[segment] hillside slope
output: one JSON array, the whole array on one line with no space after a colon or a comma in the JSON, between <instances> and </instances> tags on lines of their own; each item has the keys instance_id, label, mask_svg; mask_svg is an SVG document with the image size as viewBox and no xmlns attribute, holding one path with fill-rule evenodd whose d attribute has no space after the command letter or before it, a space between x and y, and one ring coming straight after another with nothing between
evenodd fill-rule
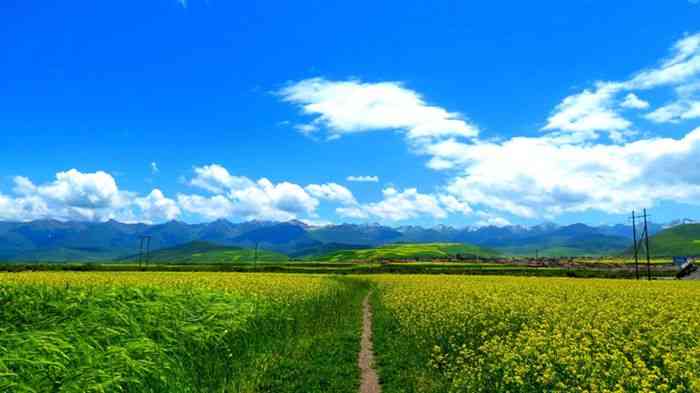
<instances>
[{"instance_id":1,"label":"hillside slope","mask_svg":"<svg viewBox=\"0 0 700 393\"><path fill-rule=\"evenodd\" d=\"M700 256L700 224L686 224L667 229L655 235L650 238L650 247L652 256L659 257L684 256Z\"/></svg>"},{"instance_id":2,"label":"hillside slope","mask_svg":"<svg viewBox=\"0 0 700 393\"><path fill-rule=\"evenodd\" d=\"M485 257L493 257L499 254L495 251L471 245L456 243L425 243L423 244L392 244L366 249L342 250L329 253L324 255L311 257L315 260L336 262L345 261L368 261L383 260L428 258L447 258L451 256L462 255L466 257L472 257L476 256Z\"/></svg>"},{"instance_id":3,"label":"hillside slope","mask_svg":"<svg viewBox=\"0 0 700 393\"><path fill-rule=\"evenodd\" d=\"M158 263L187 264L250 263L255 262L255 250L247 248L224 246L206 242L196 241L174 247L157 250L150 253L149 263ZM289 260L286 255L270 251L259 249L257 253L257 261L261 263L268 262L283 262ZM125 261L134 262L138 260L138 255L133 255L123 260Z\"/></svg>"}]
</instances>

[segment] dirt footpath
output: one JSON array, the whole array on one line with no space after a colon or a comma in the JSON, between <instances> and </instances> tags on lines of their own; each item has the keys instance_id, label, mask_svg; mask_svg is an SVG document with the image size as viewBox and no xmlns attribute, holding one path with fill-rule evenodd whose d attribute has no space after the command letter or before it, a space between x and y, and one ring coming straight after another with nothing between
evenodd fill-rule
<instances>
[{"instance_id":1,"label":"dirt footpath","mask_svg":"<svg viewBox=\"0 0 700 393\"><path fill-rule=\"evenodd\" d=\"M363 317L361 345L361 350L358 357L358 365L361 371L361 378L360 393L377 393L381 392L381 388L376 371L374 368L374 356L372 340L372 310L369 301L371 294L371 290L363 300Z\"/></svg>"}]
</instances>

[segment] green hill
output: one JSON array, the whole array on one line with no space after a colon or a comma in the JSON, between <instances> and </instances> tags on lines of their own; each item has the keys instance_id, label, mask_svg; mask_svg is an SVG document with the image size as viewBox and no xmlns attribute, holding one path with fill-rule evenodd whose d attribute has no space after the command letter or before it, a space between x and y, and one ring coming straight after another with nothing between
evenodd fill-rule
<instances>
[{"instance_id":1,"label":"green hill","mask_svg":"<svg viewBox=\"0 0 700 393\"><path fill-rule=\"evenodd\" d=\"M246 263L253 263L255 260L255 250L247 248L223 246L206 242L201 242L197 241L169 248L162 249L151 252L149 260L150 263L191 264ZM284 262L289 259L286 255L270 251L259 249L257 255L257 259L259 263L270 262ZM139 256L131 256L125 260L132 262L137 260Z\"/></svg>"},{"instance_id":2,"label":"green hill","mask_svg":"<svg viewBox=\"0 0 700 393\"><path fill-rule=\"evenodd\" d=\"M491 250L472 245L457 243L435 243L415 244L409 243L407 244L392 244L366 249L339 250L324 255L309 257L317 261L327 261L332 262L362 260L368 261L375 260L414 259L447 258L451 256L461 255L467 257L491 257L499 255L496 251Z\"/></svg>"},{"instance_id":3,"label":"green hill","mask_svg":"<svg viewBox=\"0 0 700 393\"><path fill-rule=\"evenodd\" d=\"M700 224L686 224L673 227L662 231L650 238L650 247L652 256L657 257L686 256L700 256Z\"/></svg>"}]
</instances>

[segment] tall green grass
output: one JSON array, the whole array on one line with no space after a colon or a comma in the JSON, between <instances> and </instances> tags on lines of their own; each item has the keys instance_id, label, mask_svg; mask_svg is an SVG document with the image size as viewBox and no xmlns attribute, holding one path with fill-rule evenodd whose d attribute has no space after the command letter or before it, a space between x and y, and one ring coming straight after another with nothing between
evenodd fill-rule
<instances>
[{"instance_id":1,"label":"tall green grass","mask_svg":"<svg viewBox=\"0 0 700 393\"><path fill-rule=\"evenodd\" d=\"M317 296L290 299L269 297L195 285L148 285L148 277L151 273L144 273L144 285L94 285L68 282L61 284L3 282L0 275L0 392L217 392L298 391L301 383L309 388L304 391L352 392L356 391L357 373L355 365L360 318L355 309L364 289L361 283L335 278L324 278L327 288ZM312 370L305 373L295 373L296 368Z\"/></svg>"}]
</instances>

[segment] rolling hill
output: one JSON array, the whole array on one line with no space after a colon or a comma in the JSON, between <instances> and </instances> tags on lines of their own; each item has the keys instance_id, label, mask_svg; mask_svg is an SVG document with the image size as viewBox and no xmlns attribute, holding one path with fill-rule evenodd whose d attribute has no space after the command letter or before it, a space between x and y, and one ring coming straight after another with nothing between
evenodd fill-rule
<instances>
[{"instance_id":1,"label":"rolling hill","mask_svg":"<svg viewBox=\"0 0 700 393\"><path fill-rule=\"evenodd\" d=\"M196 241L173 247L157 250L150 253L149 263L164 264L162 263L177 264L209 264L232 263L254 263L255 259L255 250L246 248L219 245L206 242ZM275 262L284 262L289 259L286 255L266 250L258 249L257 256L258 263ZM134 262L138 260L138 255L133 255L121 261Z\"/></svg>"},{"instance_id":2,"label":"rolling hill","mask_svg":"<svg viewBox=\"0 0 700 393\"><path fill-rule=\"evenodd\" d=\"M345 261L373 261L380 260L430 258L446 258L451 256L462 255L469 257L477 256L484 257L493 257L499 254L495 251L471 245L455 243L427 243L417 244L408 243L404 244L392 244L366 249L342 250L335 251L324 255L309 258L318 261L338 262Z\"/></svg>"},{"instance_id":3,"label":"rolling hill","mask_svg":"<svg viewBox=\"0 0 700 393\"><path fill-rule=\"evenodd\" d=\"M700 256L700 224L686 224L677 226L664 230L650 238L650 247L652 256L657 257L688 256ZM631 254L630 250L627 252Z\"/></svg>"}]
</instances>

